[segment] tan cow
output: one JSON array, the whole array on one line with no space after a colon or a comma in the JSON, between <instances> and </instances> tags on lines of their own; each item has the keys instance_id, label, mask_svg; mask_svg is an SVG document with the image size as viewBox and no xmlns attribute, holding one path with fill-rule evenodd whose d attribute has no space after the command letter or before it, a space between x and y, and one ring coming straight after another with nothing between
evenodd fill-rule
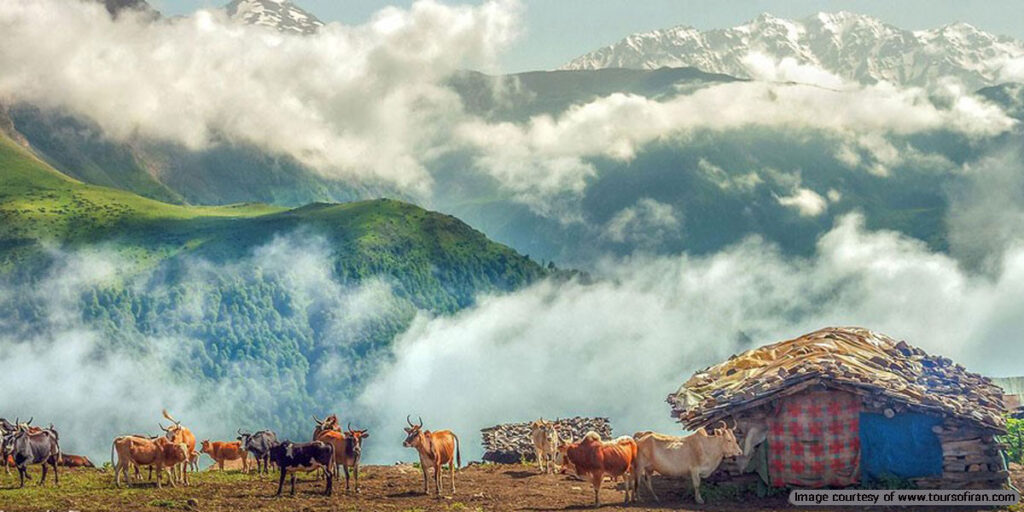
<instances>
[{"instance_id":1,"label":"tan cow","mask_svg":"<svg viewBox=\"0 0 1024 512\"><path fill-rule=\"evenodd\" d=\"M716 470L724 458L742 455L742 451L732 430L731 431L723 421L721 428L713 429L710 435L702 428L687 436L672 436L651 432L638 433L637 443L638 449L634 486L638 489L640 480L644 480L651 495L658 499L652 487L650 475L654 472L671 477L690 477L693 485L696 503L705 503L699 492L700 480L709 476Z\"/></svg>"},{"instance_id":2,"label":"tan cow","mask_svg":"<svg viewBox=\"0 0 1024 512\"><path fill-rule=\"evenodd\" d=\"M440 496L442 466L447 463L451 471L451 492L455 494L455 475L457 470L461 465L460 443L458 437L450 431L446 430L431 432L422 430L423 421L420 417L418 425L412 424L409 416L407 416L408 427L404 429L407 436L402 446L415 448L418 453L423 474L424 494L429 494L428 477L428 470L431 466L434 470L434 475L436 495Z\"/></svg>"},{"instance_id":3,"label":"tan cow","mask_svg":"<svg viewBox=\"0 0 1024 512\"><path fill-rule=\"evenodd\" d=\"M242 460L242 471L248 474L248 453L242 446L241 441L227 442L203 440L201 444L201 448L200 452L209 455L217 464L219 470L224 471L224 466L226 461Z\"/></svg>"},{"instance_id":4,"label":"tan cow","mask_svg":"<svg viewBox=\"0 0 1024 512\"><path fill-rule=\"evenodd\" d=\"M557 430L557 425L553 422L541 418L530 423L531 434L530 435L538 465L542 473L550 474L555 472L554 462L558 451L559 441Z\"/></svg>"},{"instance_id":5,"label":"tan cow","mask_svg":"<svg viewBox=\"0 0 1024 512\"><path fill-rule=\"evenodd\" d=\"M172 468L176 465L188 459L187 445L183 443L175 443L164 436L151 440L146 438L133 436L122 436L115 439L112 444L111 455L111 463L114 469L115 486L120 488L120 477L123 472L127 485L131 484L129 469L133 466L142 466L155 467L157 471L157 488L161 487L162 474L166 471L171 485L174 486L175 478ZM117 456L115 461L115 452Z\"/></svg>"}]
</instances>

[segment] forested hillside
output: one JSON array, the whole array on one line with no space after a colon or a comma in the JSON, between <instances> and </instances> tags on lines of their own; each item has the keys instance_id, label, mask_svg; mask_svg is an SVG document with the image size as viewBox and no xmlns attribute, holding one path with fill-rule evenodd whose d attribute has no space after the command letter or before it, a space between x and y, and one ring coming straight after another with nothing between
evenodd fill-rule
<instances>
[{"instance_id":1,"label":"forested hillside","mask_svg":"<svg viewBox=\"0 0 1024 512\"><path fill-rule=\"evenodd\" d=\"M234 397L223 414L237 421L273 418L285 433L301 429L307 414L324 406L323 396L335 403L355 393L384 357L397 333L403 332L417 313L445 315L470 305L478 295L516 289L552 272L510 249L494 242L454 217L434 213L403 202L384 199L341 204L314 204L291 210L259 204L200 207L170 205L122 191L84 184L59 173L7 137L0 139L0 323L12 343L32 343L37 351L59 347L66 332L87 333L98 341L88 348L87 360L118 357L147 362L188 389L215 389ZM201 408L211 396L193 397Z\"/></svg>"}]
</instances>

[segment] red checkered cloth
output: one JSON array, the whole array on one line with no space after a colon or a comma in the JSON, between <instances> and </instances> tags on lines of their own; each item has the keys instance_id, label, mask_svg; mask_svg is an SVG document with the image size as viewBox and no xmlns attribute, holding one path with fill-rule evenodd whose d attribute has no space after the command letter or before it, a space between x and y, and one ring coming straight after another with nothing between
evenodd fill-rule
<instances>
[{"instance_id":1,"label":"red checkered cloth","mask_svg":"<svg viewBox=\"0 0 1024 512\"><path fill-rule=\"evenodd\" d=\"M859 416L861 409L861 399L854 394L835 391L813 391L802 393L783 399L778 414L769 419L768 448L768 466L772 485L778 487L789 485L814 488L828 486L847 486L857 483L860 478Z\"/></svg>"}]
</instances>

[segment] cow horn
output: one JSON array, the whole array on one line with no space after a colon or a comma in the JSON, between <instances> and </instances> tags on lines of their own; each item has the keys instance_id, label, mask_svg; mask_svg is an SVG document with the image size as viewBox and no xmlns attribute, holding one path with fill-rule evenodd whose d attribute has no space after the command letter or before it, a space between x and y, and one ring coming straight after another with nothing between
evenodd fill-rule
<instances>
[{"instance_id":1,"label":"cow horn","mask_svg":"<svg viewBox=\"0 0 1024 512\"><path fill-rule=\"evenodd\" d=\"M165 432L169 432L169 428L165 428L161 423L158 423L158 426Z\"/></svg>"},{"instance_id":2,"label":"cow horn","mask_svg":"<svg viewBox=\"0 0 1024 512\"><path fill-rule=\"evenodd\" d=\"M347 430L351 432L352 431L351 424L350 420L347 424Z\"/></svg>"},{"instance_id":3,"label":"cow horn","mask_svg":"<svg viewBox=\"0 0 1024 512\"><path fill-rule=\"evenodd\" d=\"M238 429L237 432L238 436L243 436L241 429Z\"/></svg>"},{"instance_id":4,"label":"cow horn","mask_svg":"<svg viewBox=\"0 0 1024 512\"><path fill-rule=\"evenodd\" d=\"M414 427L415 425L411 423L411 415L407 415L407 423L408 423L410 427Z\"/></svg>"},{"instance_id":5,"label":"cow horn","mask_svg":"<svg viewBox=\"0 0 1024 512\"><path fill-rule=\"evenodd\" d=\"M719 424L720 423L722 427L722 429L727 429L729 428L727 423L723 420L720 420Z\"/></svg>"},{"instance_id":6,"label":"cow horn","mask_svg":"<svg viewBox=\"0 0 1024 512\"><path fill-rule=\"evenodd\" d=\"M34 419L34 417L30 417L30 418L26 423L27 425L31 425Z\"/></svg>"},{"instance_id":7,"label":"cow horn","mask_svg":"<svg viewBox=\"0 0 1024 512\"><path fill-rule=\"evenodd\" d=\"M315 423L322 426L323 422L322 420L318 419L315 415L311 415L311 416Z\"/></svg>"},{"instance_id":8,"label":"cow horn","mask_svg":"<svg viewBox=\"0 0 1024 512\"><path fill-rule=\"evenodd\" d=\"M423 425L423 421L421 417L419 416L418 415L419 425L418 425L421 429Z\"/></svg>"}]
</instances>

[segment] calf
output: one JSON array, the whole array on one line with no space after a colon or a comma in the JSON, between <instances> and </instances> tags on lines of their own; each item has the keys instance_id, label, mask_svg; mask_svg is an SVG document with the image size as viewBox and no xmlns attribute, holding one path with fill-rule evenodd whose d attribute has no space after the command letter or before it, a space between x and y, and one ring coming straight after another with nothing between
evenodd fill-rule
<instances>
[{"instance_id":1,"label":"calf","mask_svg":"<svg viewBox=\"0 0 1024 512\"><path fill-rule=\"evenodd\" d=\"M624 436L610 442L603 442L597 432L588 432L580 442L564 444L558 448L563 459L570 463L578 475L585 478L589 477L594 489L595 506L600 506L599 491L605 474L613 478L629 475L632 470L637 452L637 445L632 438ZM632 495L631 491L633 480L627 476L625 486L625 503L630 502Z\"/></svg>"},{"instance_id":2,"label":"calf","mask_svg":"<svg viewBox=\"0 0 1024 512\"><path fill-rule=\"evenodd\" d=\"M455 434L447 430L433 432L421 430L423 422L420 417L418 425L411 424L410 416L406 416L409 427L404 429L407 435L402 446L415 448L418 453L423 474L424 494L429 494L428 477L428 469L432 467L434 471L434 476L436 495L440 497L441 479L441 473L444 464L448 464L451 471L451 492L455 494L455 477L457 469L461 466L461 458L459 440Z\"/></svg>"},{"instance_id":3,"label":"calf","mask_svg":"<svg viewBox=\"0 0 1024 512\"><path fill-rule=\"evenodd\" d=\"M277 437L275 433L269 430L265 430L259 431L254 434L243 431L239 428L237 440L241 442L244 449L254 457L257 467L257 474L269 474L269 456L270 448L277 444Z\"/></svg>"},{"instance_id":4,"label":"calf","mask_svg":"<svg viewBox=\"0 0 1024 512\"><path fill-rule=\"evenodd\" d=\"M346 480L346 492L349 492L349 467L353 468L355 484L355 491L360 493L359 478L359 464L361 457L361 444L362 440L369 437L368 430L353 430L349 422L345 438L344 451L340 454L336 452L335 455L336 462L343 468Z\"/></svg>"},{"instance_id":5,"label":"calf","mask_svg":"<svg viewBox=\"0 0 1024 512\"><path fill-rule=\"evenodd\" d=\"M39 484L44 485L49 466L53 469L55 485L59 485L57 466L60 460L59 436L52 425L47 429L37 429L33 432L27 423L18 426L16 431L5 439L4 444L8 446L8 451L13 457L13 461L18 470L20 482L19 487L24 487L24 482L27 475L27 465L42 464L42 476Z\"/></svg>"},{"instance_id":6,"label":"calf","mask_svg":"<svg viewBox=\"0 0 1024 512\"><path fill-rule=\"evenodd\" d=\"M248 453L243 447L241 441L226 442L203 440L201 444L201 452L209 455L217 464L219 469L224 471L224 462L242 459L242 472L248 472Z\"/></svg>"},{"instance_id":7,"label":"calf","mask_svg":"<svg viewBox=\"0 0 1024 512\"><path fill-rule=\"evenodd\" d=\"M327 481L325 495L331 495L333 491L333 483L334 473L333 469L334 457L334 450L332 445L318 441L307 443L297 444L287 440L272 447L270 451L270 460L276 464L281 470L277 496L281 495L286 474L291 474L291 495L295 496L295 471L312 471L323 468Z\"/></svg>"},{"instance_id":8,"label":"calf","mask_svg":"<svg viewBox=\"0 0 1024 512\"><path fill-rule=\"evenodd\" d=\"M62 454L61 456L60 465L71 468L95 468L95 466L87 457L83 456L68 454Z\"/></svg>"},{"instance_id":9,"label":"calf","mask_svg":"<svg viewBox=\"0 0 1024 512\"><path fill-rule=\"evenodd\" d=\"M554 473L554 460L559 444L556 423L540 419L530 423L530 435L538 465L542 473Z\"/></svg>"},{"instance_id":10,"label":"calf","mask_svg":"<svg viewBox=\"0 0 1024 512\"><path fill-rule=\"evenodd\" d=\"M651 495L658 501L651 484L650 475L654 472L671 477L690 477L693 485L696 503L704 504L704 500L699 491L700 480L711 475L725 457L735 457L743 454L732 431L722 422L722 428L713 429L711 436L702 428L687 436L671 436L650 432L639 433L637 440L638 452L636 467L634 474L634 485L638 487L640 480L644 480Z\"/></svg>"}]
</instances>

